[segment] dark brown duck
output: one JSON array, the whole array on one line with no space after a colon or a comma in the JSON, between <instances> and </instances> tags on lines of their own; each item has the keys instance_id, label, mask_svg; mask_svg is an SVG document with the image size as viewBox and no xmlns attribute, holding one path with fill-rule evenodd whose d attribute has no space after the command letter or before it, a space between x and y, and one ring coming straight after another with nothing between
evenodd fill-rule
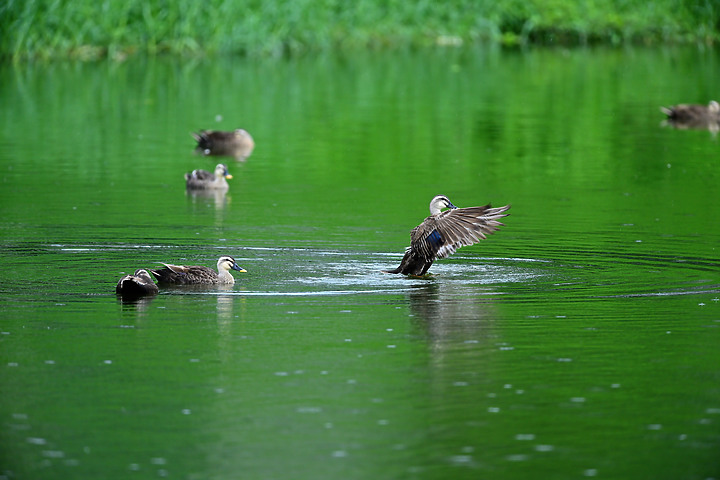
<instances>
[{"instance_id":1,"label":"dark brown duck","mask_svg":"<svg viewBox=\"0 0 720 480\"><path fill-rule=\"evenodd\" d=\"M223 164L218 164L213 172L197 169L185 174L186 184L186 188L192 190L225 190L229 188L229 186L226 179L230 179L233 177L229 173L227 167Z\"/></svg>"},{"instance_id":2,"label":"dark brown duck","mask_svg":"<svg viewBox=\"0 0 720 480\"><path fill-rule=\"evenodd\" d=\"M245 272L247 271L238 266L232 256L224 255L219 258L217 265L217 271L205 266L187 266L168 264L163 263L165 268L150 271L157 279L159 283L179 285L201 285L226 284L231 285L235 283L234 277L230 274L229 270L235 270L239 272Z\"/></svg>"},{"instance_id":3,"label":"dark brown duck","mask_svg":"<svg viewBox=\"0 0 720 480\"><path fill-rule=\"evenodd\" d=\"M667 116L667 121L674 126L692 128L706 128L710 125L720 123L720 104L713 100L708 105L690 104L680 104L669 107L661 107L661 111Z\"/></svg>"},{"instance_id":4,"label":"dark brown duck","mask_svg":"<svg viewBox=\"0 0 720 480\"><path fill-rule=\"evenodd\" d=\"M197 133L192 133L193 138L197 141L196 152L208 156L223 156L232 157L239 161L243 161L248 158L254 149L255 144L253 139L247 131L243 129L237 129L233 131L203 130Z\"/></svg>"},{"instance_id":5,"label":"dark brown duck","mask_svg":"<svg viewBox=\"0 0 720 480\"><path fill-rule=\"evenodd\" d=\"M438 195L431 200L429 207L431 215L411 231L411 242L400 264L396 269L384 272L420 276L424 275L436 259L441 259L453 254L458 248L474 244L496 231L503 224L497 220L508 215L504 213L509 209L510 205L494 208L489 204L485 206L459 208L452 204L446 196ZM451 210L442 211L445 207Z\"/></svg>"},{"instance_id":6,"label":"dark brown duck","mask_svg":"<svg viewBox=\"0 0 720 480\"><path fill-rule=\"evenodd\" d=\"M131 275L129 274L122 277L118 282L116 289L116 294L120 295L124 298L135 298L144 296L157 294L159 290L146 269L138 269Z\"/></svg>"}]
</instances>

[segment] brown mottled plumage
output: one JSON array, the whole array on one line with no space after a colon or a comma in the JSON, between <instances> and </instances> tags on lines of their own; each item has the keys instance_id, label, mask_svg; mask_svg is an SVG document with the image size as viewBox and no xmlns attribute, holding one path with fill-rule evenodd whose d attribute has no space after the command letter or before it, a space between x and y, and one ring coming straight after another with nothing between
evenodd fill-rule
<instances>
[{"instance_id":1,"label":"brown mottled plumage","mask_svg":"<svg viewBox=\"0 0 720 480\"><path fill-rule=\"evenodd\" d=\"M707 106L695 104L681 104L668 107L660 107L661 111L667 116L667 122L671 125L680 128L707 128L720 123L720 104L713 100Z\"/></svg>"},{"instance_id":2,"label":"brown mottled plumage","mask_svg":"<svg viewBox=\"0 0 720 480\"><path fill-rule=\"evenodd\" d=\"M153 295L158 293L159 289L145 269L138 269L131 275L129 274L122 277L118 282L116 289L116 294L120 295L124 298L136 298L147 295Z\"/></svg>"},{"instance_id":3,"label":"brown mottled plumage","mask_svg":"<svg viewBox=\"0 0 720 480\"><path fill-rule=\"evenodd\" d=\"M233 177L228 172L227 167L223 164L218 164L213 172L197 169L185 174L186 184L186 189L197 190L225 190L229 188L229 186L226 179L230 179Z\"/></svg>"},{"instance_id":4,"label":"brown mottled plumage","mask_svg":"<svg viewBox=\"0 0 720 480\"><path fill-rule=\"evenodd\" d=\"M510 205L494 208L490 205L475 207L459 208L453 205L445 195L437 195L430 203L430 215L419 225L411 231L411 244L407 249L399 267L385 273L399 273L420 276L424 275L436 259L445 258L454 253L460 247L474 244L496 231L503 224L497 220L508 215L504 213L509 209ZM452 209L443 212L443 207Z\"/></svg>"},{"instance_id":5,"label":"brown mottled plumage","mask_svg":"<svg viewBox=\"0 0 720 480\"><path fill-rule=\"evenodd\" d=\"M200 132L191 134L197 142L197 146L195 151L204 155L215 156L224 156L233 157L239 161L243 161L249 157L255 146L254 141L248 132L243 129L237 129L233 131L201 130Z\"/></svg>"},{"instance_id":6,"label":"brown mottled plumage","mask_svg":"<svg viewBox=\"0 0 720 480\"><path fill-rule=\"evenodd\" d=\"M234 259L230 256L224 255L219 258L217 265L217 271L204 266L182 266L162 263L166 268L150 271L157 279L159 283L182 285L217 284L235 284L235 279L228 271L232 269L241 272L247 271L238 266Z\"/></svg>"}]
</instances>

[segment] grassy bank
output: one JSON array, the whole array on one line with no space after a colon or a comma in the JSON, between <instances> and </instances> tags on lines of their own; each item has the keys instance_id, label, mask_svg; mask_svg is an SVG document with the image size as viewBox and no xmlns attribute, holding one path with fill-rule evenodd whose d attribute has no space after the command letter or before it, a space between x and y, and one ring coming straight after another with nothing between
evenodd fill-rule
<instances>
[{"instance_id":1,"label":"grassy bank","mask_svg":"<svg viewBox=\"0 0 720 480\"><path fill-rule=\"evenodd\" d=\"M541 43L546 44L699 42L714 43L720 40L720 3L716 0L536 0L447 0L443 1L369 0L346 2L339 0L250 0L242 1L220 0L128 0L112 2L108 0L8 0L0 9L0 56L15 59L48 58L121 58L136 53L167 53L189 55L224 54L271 55L332 49L373 48L492 42L507 44Z\"/></svg>"}]
</instances>

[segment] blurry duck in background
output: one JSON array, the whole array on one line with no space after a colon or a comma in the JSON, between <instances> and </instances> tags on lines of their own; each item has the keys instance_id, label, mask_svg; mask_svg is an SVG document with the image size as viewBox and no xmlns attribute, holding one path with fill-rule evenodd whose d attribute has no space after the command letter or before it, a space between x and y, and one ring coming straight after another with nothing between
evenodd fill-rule
<instances>
[{"instance_id":1,"label":"blurry duck in background","mask_svg":"<svg viewBox=\"0 0 720 480\"><path fill-rule=\"evenodd\" d=\"M132 299L144 296L157 294L159 290L146 269L138 269L131 275L129 274L122 277L119 281L116 287L116 294L121 295L125 299Z\"/></svg>"},{"instance_id":2,"label":"blurry duck in background","mask_svg":"<svg viewBox=\"0 0 720 480\"><path fill-rule=\"evenodd\" d=\"M454 253L458 248L474 244L496 231L503 224L497 220L508 215L504 213L509 209L510 205L494 208L490 205L475 207L459 208L452 204L446 195L438 195L433 198L429 206L431 215L411 231L411 244L407 249L399 267L384 273L398 273L415 276L424 276L434 260L445 258ZM444 207L450 209L443 212Z\"/></svg>"},{"instance_id":3,"label":"blurry duck in background","mask_svg":"<svg viewBox=\"0 0 720 480\"><path fill-rule=\"evenodd\" d=\"M224 156L233 157L238 161L244 161L249 157L254 149L255 144L253 139L247 131L243 129L237 129L233 131L201 130L200 132L191 134L197 142L195 152L208 156Z\"/></svg>"},{"instance_id":4,"label":"blurry duck in background","mask_svg":"<svg viewBox=\"0 0 720 480\"><path fill-rule=\"evenodd\" d=\"M720 122L720 103L713 100L707 106L695 104L680 104L668 107L660 107L660 110L667 116L666 123L676 128L683 129L687 128L706 129L717 132Z\"/></svg>"},{"instance_id":5,"label":"blurry duck in background","mask_svg":"<svg viewBox=\"0 0 720 480\"><path fill-rule=\"evenodd\" d=\"M159 283L179 285L209 285L222 284L231 285L235 283L234 277L230 274L230 270L234 270L240 272L247 272L243 268L239 267L233 257L226 255L222 255L217 262L217 271L204 266L182 266L163 263L165 268L150 271L157 279Z\"/></svg>"},{"instance_id":6,"label":"blurry duck in background","mask_svg":"<svg viewBox=\"0 0 720 480\"><path fill-rule=\"evenodd\" d=\"M233 177L228 172L227 167L223 164L218 164L212 173L205 170L197 169L185 174L186 184L186 188L195 190L202 189L226 190L230 187L225 179L230 179Z\"/></svg>"}]
</instances>

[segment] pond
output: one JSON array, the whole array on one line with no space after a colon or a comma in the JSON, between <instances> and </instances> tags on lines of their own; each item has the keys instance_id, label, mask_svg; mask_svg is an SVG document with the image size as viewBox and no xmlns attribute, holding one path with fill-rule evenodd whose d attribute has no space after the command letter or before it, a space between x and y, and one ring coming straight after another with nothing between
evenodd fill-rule
<instances>
[{"instance_id":1,"label":"pond","mask_svg":"<svg viewBox=\"0 0 720 480\"><path fill-rule=\"evenodd\" d=\"M124 63L5 64L0 69L0 246L0 478L361 479L394 478L439 479L613 478L720 479L720 144L713 132L664 127L659 106L719 99L720 54L703 48L542 50L467 49L367 52L286 59L131 59ZM411 230L427 216L429 200L444 193L459 207L512 204L504 227L483 241L434 264L427 279L381 273L399 264ZM168 263L211 266L227 253L248 273L233 272L237 282L229 288L161 288L159 295L125 303L114 296L115 284L123 274ZM254 137L256 148L246 162L195 155L191 131L246 128ZM233 177L227 194L187 194L183 174L197 168L210 170L224 160Z\"/></svg>"}]
</instances>

